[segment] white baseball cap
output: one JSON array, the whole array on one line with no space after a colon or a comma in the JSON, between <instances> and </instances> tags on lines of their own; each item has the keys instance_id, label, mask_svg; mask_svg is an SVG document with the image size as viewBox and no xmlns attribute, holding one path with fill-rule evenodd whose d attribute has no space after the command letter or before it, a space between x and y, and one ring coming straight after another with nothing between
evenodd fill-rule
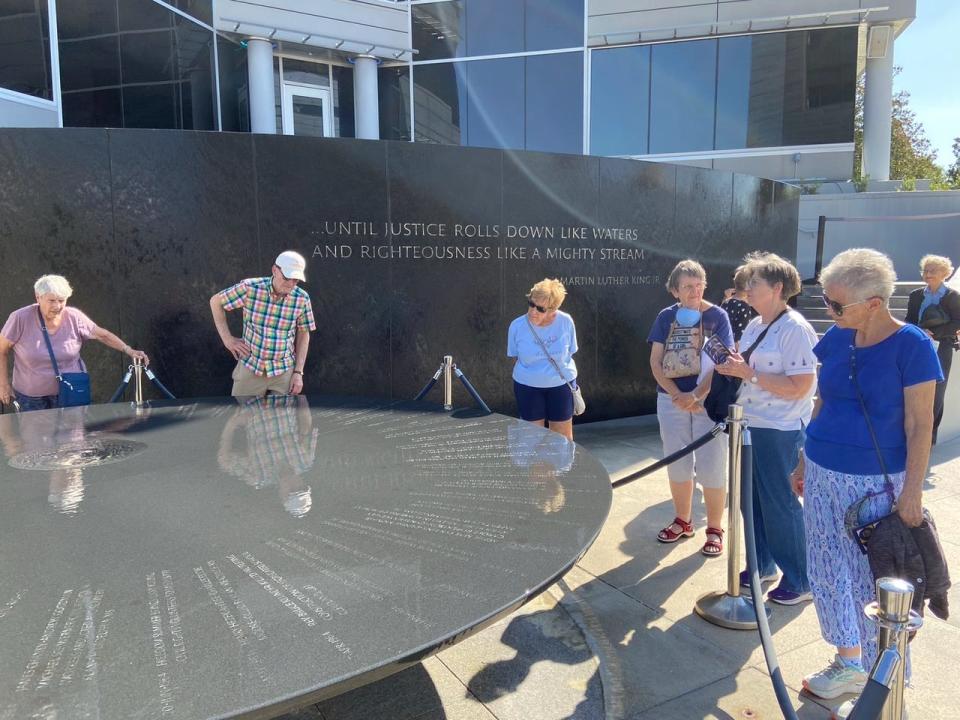
<instances>
[{"instance_id":1,"label":"white baseball cap","mask_svg":"<svg viewBox=\"0 0 960 720\"><path fill-rule=\"evenodd\" d=\"M305 275L306 261L303 256L296 252L292 251L285 251L276 257L275 263L280 269L285 278L290 279L296 279L302 281L306 280Z\"/></svg>"}]
</instances>

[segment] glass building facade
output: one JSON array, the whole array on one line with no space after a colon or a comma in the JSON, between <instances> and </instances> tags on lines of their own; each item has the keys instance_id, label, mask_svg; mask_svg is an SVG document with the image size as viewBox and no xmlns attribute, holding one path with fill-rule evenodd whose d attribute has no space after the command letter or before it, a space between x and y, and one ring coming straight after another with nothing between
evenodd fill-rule
<instances>
[{"instance_id":1,"label":"glass building facade","mask_svg":"<svg viewBox=\"0 0 960 720\"><path fill-rule=\"evenodd\" d=\"M0 88L47 100L54 100L50 19L56 17L56 52L59 68L59 101L63 127L112 127L211 130L249 130L246 105L246 52L240 45L214 32L212 0L56 0L6 0L0 4Z\"/></svg>"},{"instance_id":2,"label":"glass building facade","mask_svg":"<svg viewBox=\"0 0 960 720\"><path fill-rule=\"evenodd\" d=\"M35 98L54 100L54 89L49 48L50 38L49 15L47 0L4 0L0 5L0 87Z\"/></svg>"},{"instance_id":3,"label":"glass building facade","mask_svg":"<svg viewBox=\"0 0 960 720\"><path fill-rule=\"evenodd\" d=\"M586 47L584 0L447 0L414 2L411 6L412 41L418 53L411 63L380 69L381 134L383 138L473 146L621 156L675 155L769 148L853 143L859 28L852 26L760 33L609 47Z\"/></svg>"},{"instance_id":4,"label":"glass building facade","mask_svg":"<svg viewBox=\"0 0 960 720\"><path fill-rule=\"evenodd\" d=\"M379 68L379 117L381 138L455 145L620 156L674 156L852 144L859 36L857 25L714 36L710 38L588 47L586 0L413 0L409 6L410 42L417 52L411 61L384 61ZM214 0L5 0L0 3L0 86L29 102L58 107L64 126L155 128L250 131L246 48L241 39L214 32ZM275 41L274 62L277 131L349 137L355 136L354 77L348 53Z\"/></svg>"}]
</instances>

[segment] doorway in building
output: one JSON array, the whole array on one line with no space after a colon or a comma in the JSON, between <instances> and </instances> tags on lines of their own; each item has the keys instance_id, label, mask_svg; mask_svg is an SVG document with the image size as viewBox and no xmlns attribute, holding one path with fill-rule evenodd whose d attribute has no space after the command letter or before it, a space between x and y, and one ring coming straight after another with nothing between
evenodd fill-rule
<instances>
[{"instance_id":1,"label":"doorway in building","mask_svg":"<svg viewBox=\"0 0 960 720\"><path fill-rule=\"evenodd\" d=\"M322 87L289 82L284 82L282 86L282 118L283 134L322 137L333 137L332 99L330 89Z\"/></svg>"}]
</instances>

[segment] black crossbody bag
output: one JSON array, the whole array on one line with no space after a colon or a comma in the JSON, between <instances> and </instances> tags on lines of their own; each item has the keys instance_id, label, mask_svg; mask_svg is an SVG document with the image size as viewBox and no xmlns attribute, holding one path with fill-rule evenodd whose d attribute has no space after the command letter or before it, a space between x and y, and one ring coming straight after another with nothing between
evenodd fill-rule
<instances>
[{"instance_id":1,"label":"black crossbody bag","mask_svg":"<svg viewBox=\"0 0 960 720\"><path fill-rule=\"evenodd\" d=\"M737 401L737 396L742 383L742 378L723 375L714 370L709 392L703 402L704 408L708 416L713 422L720 423L725 421L729 412L729 406ZM790 309L785 309L763 330L754 342L742 355L745 362L749 365L750 356L763 340L770 329Z\"/></svg>"}]
</instances>

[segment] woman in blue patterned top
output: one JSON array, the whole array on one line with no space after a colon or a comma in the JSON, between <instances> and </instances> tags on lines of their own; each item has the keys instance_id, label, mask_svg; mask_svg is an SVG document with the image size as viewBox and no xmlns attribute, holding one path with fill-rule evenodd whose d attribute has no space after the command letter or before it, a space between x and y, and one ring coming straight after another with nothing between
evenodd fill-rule
<instances>
[{"instance_id":1,"label":"woman in blue patterned top","mask_svg":"<svg viewBox=\"0 0 960 720\"><path fill-rule=\"evenodd\" d=\"M821 671L804 677L803 686L811 693L827 699L862 689L877 655L876 628L862 612L865 605L874 600L874 581L867 558L849 530L889 514L896 501L896 511L908 527L920 526L922 486L931 449L934 385L943 377L931 339L918 327L900 322L891 315L888 304L896 278L891 259L872 249L853 249L840 253L823 271L820 278L829 315L836 323L813 349L821 363L819 394L800 461L791 478L795 492L803 496L808 574L823 638L838 648L833 662ZM848 523L848 509L857 515ZM853 504L866 499L857 509Z\"/></svg>"}]
</instances>

